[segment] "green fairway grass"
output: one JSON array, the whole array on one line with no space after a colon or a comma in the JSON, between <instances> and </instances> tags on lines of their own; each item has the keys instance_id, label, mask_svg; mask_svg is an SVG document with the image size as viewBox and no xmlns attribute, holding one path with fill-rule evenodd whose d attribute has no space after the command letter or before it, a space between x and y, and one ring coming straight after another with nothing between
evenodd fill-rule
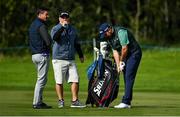
<instances>
[{"instance_id":1,"label":"green fairway grass","mask_svg":"<svg viewBox=\"0 0 180 117\"><path fill-rule=\"evenodd\" d=\"M78 116L76 115L91 116L95 115L102 116L108 116L112 115L114 116L131 115L135 116L136 115L167 115L171 116L180 115L180 99L179 101L180 94L175 93L153 92L148 93L144 92L135 92L134 95L133 107L130 109L115 109L114 110L113 105L119 103L118 99L113 102L110 106L109 108L101 108L89 107L81 109L82 108L70 108L70 98L71 94L70 93L66 91L65 94L66 95L65 100L65 108L59 109L57 107L57 103L56 96L54 91L46 91L45 94L45 101L49 104L53 106L53 109L37 110L32 109L31 105L33 93L32 91L18 91L12 90L14 91L0 91L1 95L0 100L1 107L0 112L1 115L31 115L62 116L66 115L71 116ZM86 92L80 92L80 97L81 101L85 102Z\"/></svg>"},{"instance_id":2,"label":"green fairway grass","mask_svg":"<svg viewBox=\"0 0 180 117\"><path fill-rule=\"evenodd\" d=\"M44 92L44 101L53 106L53 109L40 110L36 110L32 109L32 105L33 91L35 85L36 79L36 71L33 64L31 60L31 56L7 57L0 56L0 115L16 115L20 116L35 115L60 116L67 115L71 116L80 115L87 115L91 116L95 115L102 116L110 116L135 115L133 116L148 115L175 116L180 115L180 55L180 51L173 51L154 50L150 51L143 51L143 55L142 59L137 75L134 87L134 96L131 109L114 109L113 106L119 103L124 91L124 85L122 75L120 77L120 89L118 98L111 104L109 108L101 108L89 107L82 109L78 109L70 108L70 102L71 98L70 87L68 84L65 84L65 108L61 109L57 109L57 97L54 89L55 84L53 76L52 63L50 66L49 76L47 85ZM85 63L80 63L78 59L76 60L80 77L80 88L79 97L82 102L85 103L87 96L87 87L88 81L86 76L86 72L87 68L93 60L93 57L90 55L86 55Z\"/></svg>"}]
</instances>

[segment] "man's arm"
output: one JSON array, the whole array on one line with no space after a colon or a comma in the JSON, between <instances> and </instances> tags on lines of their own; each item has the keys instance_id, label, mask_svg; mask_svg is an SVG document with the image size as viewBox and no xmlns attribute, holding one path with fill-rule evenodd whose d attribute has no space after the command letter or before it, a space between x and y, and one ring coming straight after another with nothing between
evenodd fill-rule
<instances>
[{"instance_id":1,"label":"man's arm","mask_svg":"<svg viewBox=\"0 0 180 117\"><path fill-rule=\"evenodd\" d=\"M81 61L82 62L84 62L84 56L82 51L81 46L79 42L77 37L76 36L75 44L75 48L78 54Z\"/></svg>"},{"instance_id":2,"label":"man's arm","mask_svg":"<svg viewBox=\"0 0 180 117\"><path fill-rule=\"evenodd\" d=\"M127 30L119 30L118 35L120 43L122 47L121 52L120 62L125 60L126 57L128 52L128 44L130 43L128 38L128 34Z\"/></svg>"},{"instance_id":3,"label":"man's arm","mask_svg":"<svg viewBox=\"0 0 180 117\"><path fill-rule=\"evenodd\" d=\"M124 45L126 46L122 46L121 54L120 59L120 61L124 61L127 55L128 51L128 45Z\"/></svg>"},{"instance_id":4,"label":"man's arm","mask_svg":"<svg viewBox=\"0 0 180 117\"><path fill-rule=\"evenodd\" d=\"M61 34L64 30L66 28L62 27L54 34L53 39L54 41L58 41L60 39L61 35Z\"/></svg>"},{"instance_id":5,"label":"man's arm","mask_svg":"<svg viewBox=\"0 0 180 117\"><path fill-rule=\"evenodd\" d=\"M84 57L83 54L81 47L82 46L78 43L76 43L75 46L77 52L79 56L79 58L83 58Z\"/></svg>"},{"instance_id":6,"label":"man's arm","mask_svg":"<svg viewBox=\"0 0 180 117\"><path fill-rule=\"evenodd\" d=\"M128 49L128 45L124 46L123 46L121 51L121 55L120 56L117 50L113 50L113 54L117 67L117 71L120 72L124 69L125 64L124 61L127 55Z\"/></svg>"},{"instance_id":7,"label":"man's arm","mask_svg":"<svg viewBox=\"0 0 180 117\"><path fill-rule=\"evenodd\" d=\"M51 38L49 34L48 35L48 31L45 25L41 25L43 26L40 26L39 31L41 36L45 42L48 47L50 47L51 43Z\"/></svg>"},{"instance_id":8,"label":"man's arm","mask_svg":"<svg viewBox=\"0 0 180 117\"><path fill-rule=\"evenodd\" d=\"M113 55L117 66L119 66L120 61L120 57L119 54L117 50L113 50Z\"/></svg>"}]
</instances>

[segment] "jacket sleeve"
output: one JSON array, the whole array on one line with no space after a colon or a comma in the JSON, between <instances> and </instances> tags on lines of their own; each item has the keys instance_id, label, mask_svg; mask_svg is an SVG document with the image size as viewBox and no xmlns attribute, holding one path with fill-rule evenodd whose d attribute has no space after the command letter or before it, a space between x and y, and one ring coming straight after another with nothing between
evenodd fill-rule
<instances>
[{"instance_id":1,"label":"jacket sleeve","mask_svg":"<svg viewBox=\"0 0 180 117\"><path fill-rule=\"evenodd\" d=\"M41 36L45 42L47 46L50 46L51 44L51 38L49 34L48 35L48 31L45 25L41 25L43 26L40 26L39 31Z\"/></svg>"},{"instance_id":2,"label":"jacket sleeve","mask_svg":"<svg viewBox=\"0 0 180 117\"><path fill-rule=\"evenodd\" d=\"M83 54L80 43L79 42L78 37L76 35L75 44L75 48L79 56L79 58L83 58L84 57Z\"/></svg>"},{"instance_id":3,"label":"jacket sleeve","mask_svg":"<svg viewBox=\"0 0 180 117\"><path fill-rule=\"evenodd\" d=\"M60 39L61 35L61 34L64 30L64 27L60 26L62 27L58 26L56 27L54 27L51 32L51 37L54 41L58 41Z\"/></svg>"}]
</instances>

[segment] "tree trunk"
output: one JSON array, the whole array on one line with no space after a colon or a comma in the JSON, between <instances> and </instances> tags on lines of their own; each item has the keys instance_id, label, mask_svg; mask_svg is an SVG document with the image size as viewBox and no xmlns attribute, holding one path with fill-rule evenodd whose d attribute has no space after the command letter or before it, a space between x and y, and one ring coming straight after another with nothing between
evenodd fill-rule
<instances>
[{"instance_id":1,"label":"tree trunk","mask_svg":"<svg viewBox=\"0 0 180 117\"><path fill-rule=\"evenodd\" d=\"M139 39L139 18L141 11L140 0L137 0L137 12L135 18L135 37L138 42Z\"/></svg>"}]
</instances>

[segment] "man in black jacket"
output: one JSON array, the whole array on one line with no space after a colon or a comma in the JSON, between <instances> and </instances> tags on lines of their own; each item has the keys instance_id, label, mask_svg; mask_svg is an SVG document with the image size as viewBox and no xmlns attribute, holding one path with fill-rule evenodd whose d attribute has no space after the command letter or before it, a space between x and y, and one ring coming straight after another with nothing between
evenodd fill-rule
<instances>
[{"instance_id":1,"label":"man in black jacket","mask_svg":"<svg viewBox=\"0 0 180 117\"><path fill-rule=\"evenodd\" d=\"M43 90L47 82L47 77L49 66L49 57L50 51L51 39L47 29L46 23L48 16L48 9L46 8L39 8L37 11L37 17L32 23L30 26L29 31L29 43L32 54L32 60L36 67L38 73L37 74L37 81L35 86L33 104L33 108L36 109L51 108L51 106L49 106L43 102Z\"/></svg>"}]
</instances>

